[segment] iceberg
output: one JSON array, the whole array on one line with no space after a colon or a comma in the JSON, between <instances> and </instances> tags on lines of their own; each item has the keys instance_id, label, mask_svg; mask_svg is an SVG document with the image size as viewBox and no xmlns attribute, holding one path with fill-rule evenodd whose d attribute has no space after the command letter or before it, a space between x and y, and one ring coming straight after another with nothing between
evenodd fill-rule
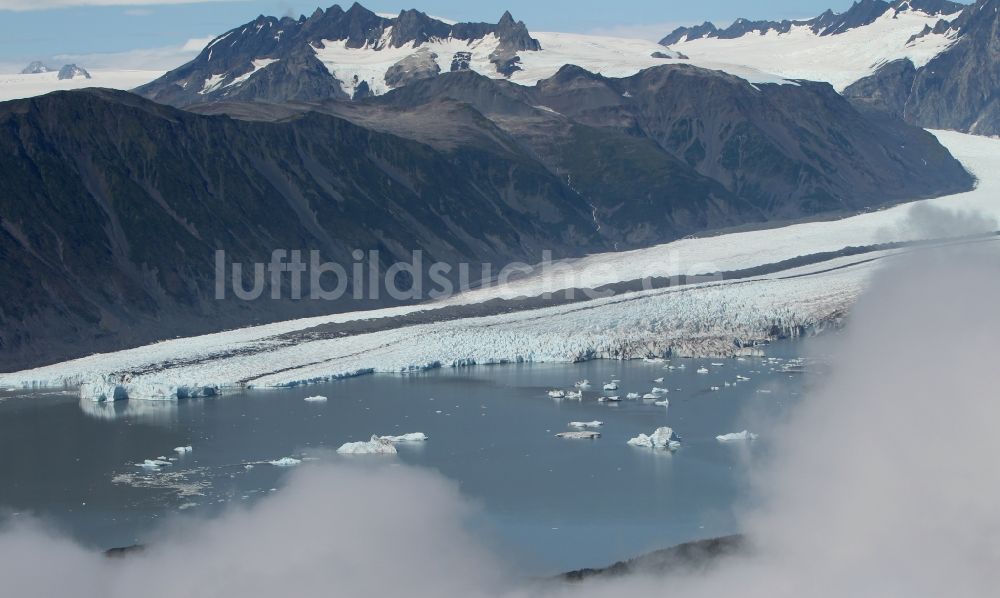
<instances>
[{"instance_id":1,"label":"iceberg","mask_svg":"<svg viewBox=\"0 0 1000 598\"><path fill-rule=\"evenodd\" d=\"M365 454L396 455L397 451L393 442L384 438L373 435L369 441L365 442L354 442L346 443L336 450L338 454L349 454L358 455Z\"/></svg>"},{"instance_id":2,"label":"iceberg","mask_svg":"<svg viewBox=\"0 0 1000 598\"><path fill-rule=\"evenodd\" d=\"M708 368L702 367L698 369L695 371L699 374L708 374L709 372Z\"/></svg>"},{"instance_id":3,"label":"iceberg","mask_svg":"<svg viewBox=\"0 0 1000 598\"><path fill-rule=\"evenodd\" d=\"M566 396L565 391L559 390L548 390L548 396L555 399L565 398Z\"/></svg>"},{"instance_id":4,"label":"iceberg","mask_svg":"<svg viewBox=\"0 0 1000 598\"><path fill-rule=\"evenodd\" d=\"M142 463L137 463L136 466L146 469L158 470L159 468L172 465L172 463L168 461L161 459L147 459Z\"/></svg>"},{"instance_id":5,"label":"iceberg","mask_svg":"<svg viewBox=\"0 0 1000 598\"><path fill-rule=\"evenodd\" d=\"M579 389L589 389L591 386L589 380L585 379L583 380L577 381L574 386Z\"/></svg>"},{"instance_id":6,"label":"iceberg","mask_svg":"<svg viewBox=\"0 0 1000 598\"><path fill-rule=\"evenodd\" d=\"M663 383L664 379L663 377L659 377L661 378L653 379L654 383Z\"/></svg>"},{"instance_id":7,"label":"iceberg","mask_svg":"<svg viewBox=\"0 0 1000 598\"><path fill-rule=\"evenodd\" d=\"M740 432L721 435L716 437L717 441L725 443L729 442L752 441L758 439L757 435L746 430Z\"/></svg>"},{"instance_id":8,"label":"iceberg","mask_svg":"<svg viewBox=\"0 0 1000 598\"><path fill-rule=\"evenodd\" d=\"M669 400L663 399L665 400L657 401L653 404L656 406L669 407Z\"/></svg>"},{"instance_id":9,"label":"iceberg","mask_svg":"<svg viewBox=\"0 0 1000 598\"><path fill-rule=\"evenodd\" d=\"M315 396L307 397L303 401L310 402L325 402L329 399L327 397L317 395L319 396Z\"/></svg>"},{"instance_id":10,"label":"iceberg","mask_svg":"<svg viewBox=\"0 0 1000 598\"><path fill-rule=\"evenodd\" d=\"M591 431L574 431L570 432L557 433L555 437L567 439L593 439L600 438L601 434L599 432Z\"/></svg>"},{"instance_id":11,"label":"iceberg","mask_svg":"<svg viewBox=\"0 0 1000 598\"><path fill-rule=\"evenodd\" d=\"M651 393L656 394L665 394L669 392L668 388L653 387L651 391Z\"/></svg>"},{"instance_id":12,"label":"iceberg","mask_svg":"<svg viewBox=\"0 0 1000 598\"><path fill-rule=\"evenodd\" d=\"M176 447L172 450L180 454L184 454L189 453L193 451L193 447L189 445L190 446L182 446Z\"/></svg>"},{"instance_id":13,"label":"iceberg","mask_svg":"<svg viewBox=\"0 0 1000 598\"><path fill-rule=\"evenodd\" d=\"M641 398L648 400L654 400L659 398L659 395L651 393L647 393Z\"/></svg>"},{"instance_id":14,"label":"iceberg","mask_svg":"<svg viewBox=\"0 0 1000 598\"><path fill-rule=\"evenodd\" d=\"M631 392L633 393L629 393L626 395L626 399L633 400L641 398L641 395L638 393Z\"/></svg>"},{"instance_id":15,"label":"iceberg","mask_svg":"<svg viewBox=\"0 0 1000 598\"><path fill-rule=\"evenodd\" d=\"M299 459L288 457L277 459L278 460L269 461L270 465L281 467L290 467L299 465L302 461Z\"/></svg>"},{"instance_id":16,"label":"iceberg","mask_svg":"<svg viewBox=\"0 0 1000 598\"><path fill-rule=\"evenodd\" d=\"M599 403L600 402L620 402L621 400L620 396L603 396L598 398Z\"/></svg>"},{"instance_id":17,"label":"iceberg","mask_svg":"<svg viewBox=\"0 0 1000 598\"><path fill-rule=\"evenodd\" d=\"M681 446L679 440L671 427L660 427L650 435L640 434L636 437L629 440L626 444L639 447L671 450L675 450Z\"/></svg>"},{"instance_id":18,"label":"iceberg","mask_svg":"<svg viewBox=\"0 0 1000 598\"><path fill-rule=\"evenodd\" d=\"M570 427L577 428L596 428L602 426L603 422L595 420L596 421L584 422L571 422L567 425Z\"/></svg>"},{"instance_id":19,"label":"iceberg","mask_svg":"<svg viewBox=\"0 0 1000 598\"><path fill-rule=\"evenodd\" d=\"M429 438L427 435L421 432L411 433L396 436L381 436L379 440L385 440L394 444L412 442L420 442L425 441Z\"/></svg>"},{"instance_id":20,"label":"iceberg","mask_svg":"<svg viewBox=\"0 0 1000 598\"><path fill-rule=\"evenodd\" d=\"M614 382L607 383L603 385L603 390L609 391L613 391L618 390L618 385L617 383L613 381Z\"/></svg>"}]
</instances>

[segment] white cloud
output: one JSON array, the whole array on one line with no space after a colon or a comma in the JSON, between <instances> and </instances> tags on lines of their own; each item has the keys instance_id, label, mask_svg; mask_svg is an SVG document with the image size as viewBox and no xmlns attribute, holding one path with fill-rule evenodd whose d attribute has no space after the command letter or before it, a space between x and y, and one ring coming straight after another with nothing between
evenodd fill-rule
<instances>
[{"instance_id":1,"label":"white cloud","mask_svg":"<svg viewBox=\"0 0 1000 598\"><path fill-rule=\"evenodd\" d=\"M178 46L169 46L145 49L139 49L116 53L60 54L52 57L52 62L61 64L66 63L75 63L88 68L116 70L145 70L156 71L173 69L194 58L214 37L190 39Z\"/></svg>"},{"instance_id":2,"label":"white cloud","mask_svg":"<svg viewBox=\"0 0 1000 598\"><path fill-rule=\"evenodd\" d=\"M237 0L0 0L0 10L19 11L33 11L72 7L97 6L142 6L176 4L194 4L212 2L239 1Z\"/></svg>"}]
</instances>

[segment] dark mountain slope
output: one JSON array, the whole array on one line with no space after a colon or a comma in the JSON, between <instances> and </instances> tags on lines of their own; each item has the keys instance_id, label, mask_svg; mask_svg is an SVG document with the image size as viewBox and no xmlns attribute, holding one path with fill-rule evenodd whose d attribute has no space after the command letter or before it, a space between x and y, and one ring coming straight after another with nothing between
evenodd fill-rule
<instances>
[{"instance_id":1,"label":"dark mountain slope","mask_svg":"<svg viewBox=\"0 0 1000 598\"><path fill-rule=\"evenodd\" d=\"M719 187L701 186L740 213L775 218L797 217L833 210L854 210L898 201L960 191L971 187L972 179L931 134L890 119L868 117L856 110L827 84L804 82L793 85L752 85L737 77L686 65L663 65L624 79L607 78L570 66L530 89L462 72L422 81L370 101L375 105L391 105L401 109L446 97L469 103L534 152L555 174L579 182L596 177L595 163L579 156L605 156L603 168L621 168L617 181L625 190L633 180L637 189L676 189L671 205L698 205L707 194L697 195L696 181L712 180ZM615 211L615 189L609 187L603 196L593 195L600 186L573 185L607 212ZM641 157L647 170L644 178L635 174L638 167L610 159L611 155ZM662 188L652 177L660 177Z\"/></svg>"},{"instance_id":2,"label":"dark mountain slope","mask_svg":"<svg viewBox=\"0 0 1000 598\"><path fill-rule=\"evenodd\" d=\"M0 256L0 367L5 369L164 338L295 316L363 307L363 302L332 304L322 301L214 300L214 251L223 248L235 262L269 262L272 249L321 249L323 258L351 265L351 249L380 249L383 263L410 258L410 249L423 249L426 265L435 260L506 263L511 260L539 261L543 248L567 256L611 247L595 234L590 205L525 154L487 140L456 153L367 129L329 115L307 112L281 123L257 123L185 113L124 93L89 89L0 104Z\"/></svg>"}]
</instances>

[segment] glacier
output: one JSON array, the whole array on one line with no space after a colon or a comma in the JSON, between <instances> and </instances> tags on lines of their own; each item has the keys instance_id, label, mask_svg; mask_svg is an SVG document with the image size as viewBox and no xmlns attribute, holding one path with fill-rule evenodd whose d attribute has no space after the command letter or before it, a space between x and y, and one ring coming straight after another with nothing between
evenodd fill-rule
<instances>
[{"instance_id":1,"label":"glacier","mask_svg":"<svg viewBox=\"0 0 1000 598\"><path fill-rule=\"evenodd\" d=\"M277 335L299 333L321 324L390 317L472 303L558 291L560 280L531 275L500 287L480 289L435 303L300 319L183 339L175 339L124 351L96 355L24 371L0 374L0 387L35 388L79 388L81 398L97 402L130 399L172 400L213 395L233 389L292 387L377 372L394 373L479 364L573 362L595 359L636 359L686 356L731 357L760 354L759 345L780 336L795 337L838 326L856 298L885 262L914 248L873 250L855 257L839 257L778 272L736 280L716 280L628 293L539 309L393 328L366 334L332 338L303 337L298 343L279 342ZM1000 140L939 131L934 133L979 180L976 190L831 221L796 224L764 231L749 231L683 240L642 250L597 255L565 262L579 288L594 288L615 282L689 272L731 271L847 247L936 238L907 224L912 210L927 205L964 213L979 212L994 219L1000 215ZM972 242L956 238L940 244Z\"/></svg>"}]
</instances>

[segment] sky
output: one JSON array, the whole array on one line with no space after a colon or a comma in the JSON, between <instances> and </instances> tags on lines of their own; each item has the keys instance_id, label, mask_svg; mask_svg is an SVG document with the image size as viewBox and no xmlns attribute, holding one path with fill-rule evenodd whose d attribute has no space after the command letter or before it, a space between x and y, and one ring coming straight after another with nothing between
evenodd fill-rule
<instances>
[{"instance_id":1,"label":"sky","mask_svg":"<svg viewBox=\"0 0 1000 598\"><path fill-rule=\"evenodd\" d=\"M0 0L0 65L11 66L37 59L51 60L56 57L94 67L109 63L140 63L169 68L182 57L193 58L192 47L204 45L204 41L263 14L276 16L310 14L318 5L331 6L319 0L218 0L185 2L181 0ZM534 30L598 33L659 39L677 26L710 20L725 24L738 17L767 19L812 17L829 7L839 12L849 7L852 0L699 0L624 0L592 2L581 0L499 0L491 2L471 2L467 0L370 0L361 3L375 12L397 13L401 8L417 8L429 14L457 20L496 22L505 9ZM121 55L141 50L137 55ZM346 8L350 2L340 2ZM113 54L100 57L94 54Z\"/></svg>"}]
</instances>

